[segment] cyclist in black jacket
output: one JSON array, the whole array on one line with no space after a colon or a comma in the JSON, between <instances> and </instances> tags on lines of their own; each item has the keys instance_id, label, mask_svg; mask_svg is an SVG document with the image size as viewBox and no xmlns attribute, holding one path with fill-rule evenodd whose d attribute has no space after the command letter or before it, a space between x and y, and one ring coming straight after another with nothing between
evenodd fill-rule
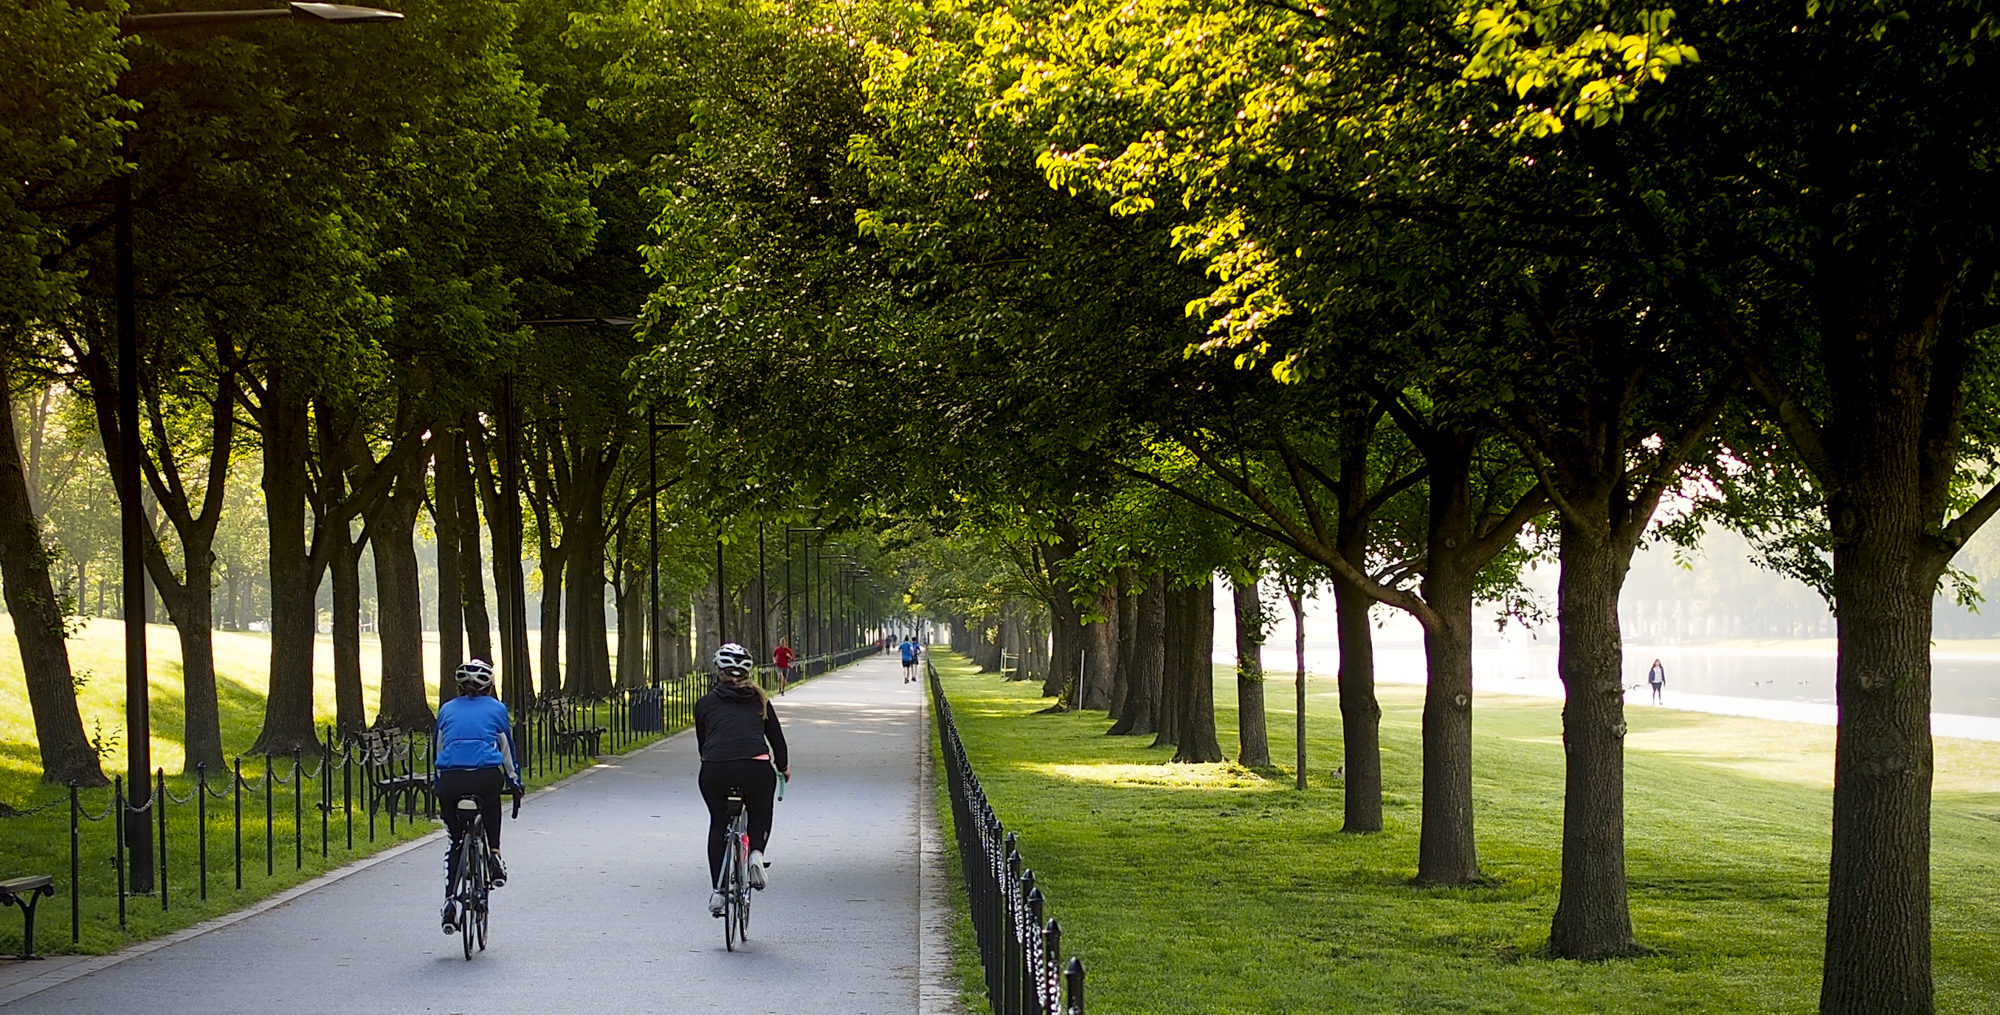
<instances>
[{"instance_id":1,"label":"cyclist in black jacket","mask_svg":"<svg viewBox=\"0 0 2000 1015\"><path fill-rule=\"evenodd\" d=\"M739 789L747 811L751 848L749 877L752 888L763 889L766 883L764 853L772 826L773 804L779 774L789 778L788 752L779 721L766 694L753 682L754 658L738 643L726 643L712 657L717 674L711 688L694 706L695 731L701 760L699 786L710 815L708 857L712 885L719 880L728 826L726 803L731 788ZM716 890L710 897L710 913L723 916L723 894Z\"/></svg>"}]
</instances>

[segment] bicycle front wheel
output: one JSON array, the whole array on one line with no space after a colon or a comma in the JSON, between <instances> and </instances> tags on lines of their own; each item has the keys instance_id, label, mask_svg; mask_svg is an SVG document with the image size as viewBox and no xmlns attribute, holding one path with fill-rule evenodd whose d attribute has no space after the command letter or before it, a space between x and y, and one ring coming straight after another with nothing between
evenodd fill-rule
<instances>
[{"instance_id":1,"label":"bicycle front wheel","mask_svg":"<svg viewBox=\"0 0 2000 1015\"><path fill-rule=\"evenodd\" d=\"M739 884L742 879L742 871L737 858L737 852L733 845L725 851L721 878L718 887L723 896L724 904L723 920L726 950L733 951L736 939L737 913L740 902Z\"/></svg>"}]
</instances>

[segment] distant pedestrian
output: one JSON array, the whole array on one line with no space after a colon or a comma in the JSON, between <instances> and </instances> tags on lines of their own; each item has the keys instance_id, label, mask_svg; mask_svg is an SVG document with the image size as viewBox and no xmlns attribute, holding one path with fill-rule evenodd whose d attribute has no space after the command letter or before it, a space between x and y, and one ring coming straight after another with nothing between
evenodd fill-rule
<instances>
[{"instance_id":1,"label":"distant pedestrian","mask_svg":"<svg viewBox=\"0 0 2000 1015\"><path fill-rule=\"evenodd\" d=\"M913 638L906 637L900 645L900 656L904 671L904 683L916 682L917 666L920 650Z\"/></svg>"},{"instance_id":2,"label":"distant pedestrian","mask_svg":"<svg viewBox=\"0 0 2000 1015\"><path fill-rule=\"evenodd\" d=\"M1647 681L1650 686L1653 704L1662 704L1662 692L1665 681L1664 666L1657 657L1652 663L1647 675Z\"/></svg>"}]
</instances>

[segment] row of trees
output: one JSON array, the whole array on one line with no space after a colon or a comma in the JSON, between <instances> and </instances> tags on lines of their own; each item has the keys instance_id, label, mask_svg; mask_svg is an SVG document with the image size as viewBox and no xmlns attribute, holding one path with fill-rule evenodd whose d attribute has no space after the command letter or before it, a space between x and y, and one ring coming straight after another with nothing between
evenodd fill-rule
<instances>
[{"instance_id":1,"label":"row of trees","mask_svg":"<svg viewBox=\"0 0 2000 1015\"><path fill-rule=\"evenodd\" d=\"M1189 658L1211 573L1327 579L1337 600L1348 830L1379 830L1382 804L1367 611L1384 603L1423 625L1429 660L1418 881L1461 885L1481 878L1473 831L1470 634L1477 602L1535 620L1517 568L1535 554L1557 557L1567 775L1561 899L1549 925L1553 955L1597 959L1636 952L1624 876L1620 592L1663 499L1690 490L1703 500L1670 534L1724 517L1836 606L1841 710L1823 1011L1931 1011L1928 870L1930 604L1958 549L2000 506L1992 481L1995 201L1992 117L2000 26L1977 2L1710 2L1682 11L1565 0L998 4L527 0L480 5L405 4L402 26L309 39L285 30L120 41L112 10L43 2L5 43L38 86L5 89L8 138L0 291L7 377L71 385L94 405L110 460L141 450L180 557L149 545L151 571L177 621L206 611L212 501L244 443L261 450L275 626L264 750L311 742L309 602L325 573L339 592L366 547L382 584L384 672L413 673L417 641L385 620L415 614L410 539L427 509L461 576L492 564L501 620L527 613L521 566L529 540L571 637L534 660L566 690L608 687L604 561L641 561L696 588L728 519L882 528L881 561L915 550L923 526L979 536L1047 613L1047 689L1126 725L1165 724L1184 759L1217 758ZM122 172L137 195L145 433L119 434L111 357L108 180ZM34 611L40 543L0 460L0 563L16 620ZM42 667L35 701L45 752L87 758L62 709L69 686ZM527 644L496 645L510 696L531 688ZM526 320L624 315L643 302L639 327L522 327ZM659 547L635 523L657 496L674 499ZM426 707L404 675L383 711L399 720ZM472 599L443 629L485 631Z\"/></svg>"},{"instance_id":2,"label":"row of trees","mask_svg":"<svg viewBox=\"0 0 2000 1015\"><path fill-rule=\"evenodd\" d=\"M1549 928L1552 955L1593 959L1637 953L1624 872L1620 596L1631 561L1670 495L1701 501L1665 531L1684 538L1715 517L1749 532L1768 560L1819 590L1838 612L1840 722L1822 1010L1930 1012L1928 655L1934 593L1958 582L1953 555L1997 510L1990 382L1996 331L1992 101L2000 24L1977 3L1712 3L1685 10L1581 3L1083 3L789 5L744 30L758 61L729 48L700 70L728 80L726 107L696 121L696 151L731 173L669 216L648 371L728 427L705 447L770 479L812 470L820 500L938 514L1016 548L1023 580L1048 575L1052 688L1090 685L1069 672L1107 590L1155 587L1119 574L1175 573L1185 585L1235 561L1289 555L1330 579L1338 603L1348 829L1380 827L1367 609L1385 603L1422 624L1429 660L1418 881L1461 885L1481 878L1473 831L1470 634L1478 601L1529 617L1515 569L1530 554L1556 557L1567 757L1562 892ZM1147 489L1204 512L1209 525L1171 525Z\"/></svg>"},{"instance_id":3,"label":"row of trees","mask_svg":"<svg viewBox=\"0 0 2000 1015\"><path fill-rule=\"evenodd\" d=\"M317 745L312 647L330 587L338 729L425 725L452 682L426 688L423 629L441 631L436 671L448 675L466 655L498 660L506 697L603 693L691 665L696 644L760 622L803 632L806 558L790 542L764 566L759 538L817 513L785 502L742 514L716 502L675 393L628 381L643 336L631 325L651 286L640 248L676 177L711 174L676 145L700 102L634 86L618 63L639 23L618 2L401 3L401 23L320 31L280 20L186 29L121 18L219 4L31 3L0 45L14 73L0 93L0 118L8 127L0 199L0 388L9 398L0 448L0 572L20 646L47 781L90 785L104 780L79 718L63 635L90 562L111 557L109 473L140 457L147 575L180 635L188 765L224 766L210 630L249 577L263 587L272 635L265 717L252 751L289 752ZM117 184L129 187L139 334L136 391L120 391L115 334ZM362 581L371 571L383 677L380 711L364 716L360 674ZM828 596L882 598L855 583L826 581L815 618L830 639ZM437 588L423 595L417 547L434 544ZM797 613L769 589L789 573L801 582ZM141 406L138 432L122 430L116 408L127 397ZM607 605L622 617L613 672Z\"/></svg>"}]
</instances>

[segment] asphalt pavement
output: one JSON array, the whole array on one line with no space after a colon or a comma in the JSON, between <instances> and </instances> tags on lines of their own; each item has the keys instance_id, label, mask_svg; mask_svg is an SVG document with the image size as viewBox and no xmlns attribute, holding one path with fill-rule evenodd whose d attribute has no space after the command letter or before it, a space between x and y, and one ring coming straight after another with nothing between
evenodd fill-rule
<instances>
[{"instance_id":1,"label":"asphalt pavement","mask_svg":"<svg viewBox=\"0 0 2000 1015\"><path fill-rule=\"evenodd\" d=\"M774 698L790 746L793 780L776 808L768 889L755 897L748 945L725 951L721 922L707 914L706 815L696 787L697 755L689 731L530 795L502 835L511 881L494 894L487 951L465 960L458 936L440 933L443 833L343 868L249 910L108 956L0 962L0 1005L9 1015L143 1011L151 1013L418 1013L720 1012L957 1015L950 982L948 884L929 779L928 713L919 684L905 684L894 658L876 655Z\"/></svg>"}]
</instances>

